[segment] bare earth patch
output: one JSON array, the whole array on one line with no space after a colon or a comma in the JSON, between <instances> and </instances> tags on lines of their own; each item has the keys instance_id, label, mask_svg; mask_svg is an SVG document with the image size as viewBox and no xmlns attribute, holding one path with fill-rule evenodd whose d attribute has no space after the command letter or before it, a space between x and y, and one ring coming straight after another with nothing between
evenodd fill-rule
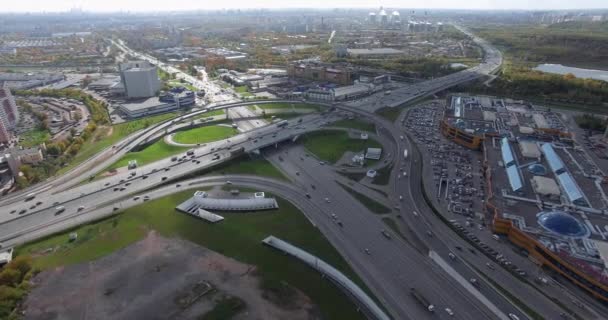
<instances>
[{"instance_id":1,"label":"bare earth patch","mask_svg":"<svg viewBox=\"0 0 608 320\"><path fill-rule=\"evenodd\" d=\"M143 240L95 261L40 272L34 279L35 285L24 304L25 319L194 319L212 310L218 301L227 296L237 297L245 302L247 308L232 319L246 319L288 319L301 320L318 318L316 308L307 296L295 289L288 305L280 306L272 302L260 287L260 279L255 276L255 267L237 261L185 240L162 237L152 231Z\"/></svg>"}]
</instances>

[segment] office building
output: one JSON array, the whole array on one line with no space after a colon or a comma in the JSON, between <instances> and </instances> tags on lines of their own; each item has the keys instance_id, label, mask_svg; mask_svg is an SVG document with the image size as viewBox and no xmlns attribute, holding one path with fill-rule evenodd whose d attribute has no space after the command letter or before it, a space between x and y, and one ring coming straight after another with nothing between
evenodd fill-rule
<instances>
[{"instance_id":1,"label":"office building","mask_svg":"<svg viewBox=\"0 0 608 320\"><path fill-rule=\"evenodd\" d=\"M121 78L124 88L125 93L128 98L146 98L156 96L162 86L158 76L156 67L144 61L135 61L133 62L124 63L119 65Z\"/></svg>"},{"instance_id":2,"label":"office building","mask_svg":"<svg viewBox=\"0 0 608 320\"><path fill-rule=\"evenodd\" d=\"M195 92L189 91L183 91L179 92L171 92L164 94L159 97L152 97L136 103L127 103L120 106L119 109L127 119L134 119L159 114L176 111L182 108L186 108L194 105L196 100Z\"/></svg>"}]
</instances>

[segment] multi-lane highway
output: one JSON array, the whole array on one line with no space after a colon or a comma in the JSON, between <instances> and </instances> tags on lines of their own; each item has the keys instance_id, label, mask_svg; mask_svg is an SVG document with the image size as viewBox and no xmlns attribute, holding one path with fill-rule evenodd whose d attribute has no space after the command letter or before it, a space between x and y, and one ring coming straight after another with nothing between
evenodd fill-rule
<instances>
[{"instance_id":1,"label":"multi-lane highway","mask_svg":"<svg viewBox=\"0 0 608 320\"><path fill-rule=\"evenodd\" d=\"M422 159L398 127L368 111L365 105L346 104L334 106L338 109L356 113L377 125L377 136L384 146L389 146L393 171L385 204L390 207L396 206L411 232L404 240L394 234L389 240L382 232L387 226L336 182L348 183L333 168L306 155L302 148L294 144L288 144L268 154L268 158L294 181L290 185L261 177L238 176L198 178L194 180L178 181L192 174L236 157L243 152L249 152L290 140L306 132L317 130L340 118L336 112L329 112L322 116L308 115L290 120L284 128L258 120L247 120L239 125L247 131L232 138L200 146L194 149L194 155L180 155L180 160L164 159L112 177L79 185L91 175L97 173L136 147L149 141L177 123L215 109L230 108L233 116L250 118L251 112L242 105L265 103L261 101L226 105L212 104L208 109L196 111L133 134L62 177L51 180L27 191L37 193L36 199L24 202L24 193L0 200L0 205L8 210L0 215L0 240L5 246L17 244L81 223L97 219L141 202L188 188L223 183L228 179L236 184L270 191L296 204L344 256L396 319L452 318L444 308L449 308L458 319L505 319L510 312L525 320L526 315L487 283L469 265L481 269L486 262L484 256L454 251L455 246L467 247L466 243L434 216L423 199L420 188ZM484 63L467 71L397 90L382 99L381 105L399 104L493 72L499 66L502 59L499 52L480 39L473 37L486 51ZM550 318L558 318L561 309L543 296L526 288L517 288L518 294L534 303L535 309ZM483 286L477 289L462 284L428 257L429 249L443 259L464 279L477 277ZM415 287L426 295L438 308L434 315L423 309L409 294L410 287ZM198 88L211 90L211 97L225 93L208 88L208 80L181 75ZM137 53L120 43L119 47L134 56L168 68L152 57ZM501 282L517 281L510 274L500 271L490 274ZM412 174L406 179L396 179L402 167ZM412 161L399 157L406 148L410 151ZM458 255L456 261L447 258L452 251ZM232 101L222 96L214 101ZM427 230L436 236L428 239ZM59 214L57 207L64 207ZM357 184L356 189L365 188Z\"/></svg>"}]
</instances>

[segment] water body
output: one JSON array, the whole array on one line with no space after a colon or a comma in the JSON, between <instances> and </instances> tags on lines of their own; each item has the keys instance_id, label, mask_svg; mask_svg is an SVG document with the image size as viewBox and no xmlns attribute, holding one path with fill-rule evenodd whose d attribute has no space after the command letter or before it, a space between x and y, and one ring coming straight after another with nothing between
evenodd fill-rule
<instances>
[{"instance_id":1,"label":"water body","mask_svg":"<svg viewBox=\"0 0 608 320\"><path fill-rule=\"evenodd\" d=\"M587 78L599 80L606 81L608 82L608 71L606 70L583 69L583 68L570 67L559 64L539 64L534 70L550 73L559 74L563 75L568 73L572 73L574 75L578 78Z\"/></svg>"}]
</instances>

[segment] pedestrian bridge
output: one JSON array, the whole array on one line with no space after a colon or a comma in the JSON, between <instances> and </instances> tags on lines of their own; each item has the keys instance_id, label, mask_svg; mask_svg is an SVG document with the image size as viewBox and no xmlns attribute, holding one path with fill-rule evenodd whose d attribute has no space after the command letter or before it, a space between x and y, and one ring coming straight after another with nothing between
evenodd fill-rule
<instances>
[{"instance_id":1,"label":"pedestrian bridge","mask_svg":"<svg viewBox=\"0 0 608 320\"><path fill-rule=\"evenodd\" d=\"M256 193L256 196L251 198L213 198L209 197L207 192L201 191L196 191L193 196L193 197L180 204L177 208L179 210L191 214L198 213L198 209L224 211L253 211L277 209L279 207L275 198L267 198L263 196L263 193Z\"/></svg>"},{"instance_id":2,"label":"pedestrian bridge","mask_svg":"<svg viewBox=\"0 0 608 320\"><path fill-rule=\"evenodd\" d=\"M338 270L317 257L301 249L273 236L269 236L261 241L265 244L289 254L299 259L311 267L320 272L327 277L354 298L358 304L370 319L385 320L391 320L378 305L358 286Z\"/></svg>"}]
</instances>

